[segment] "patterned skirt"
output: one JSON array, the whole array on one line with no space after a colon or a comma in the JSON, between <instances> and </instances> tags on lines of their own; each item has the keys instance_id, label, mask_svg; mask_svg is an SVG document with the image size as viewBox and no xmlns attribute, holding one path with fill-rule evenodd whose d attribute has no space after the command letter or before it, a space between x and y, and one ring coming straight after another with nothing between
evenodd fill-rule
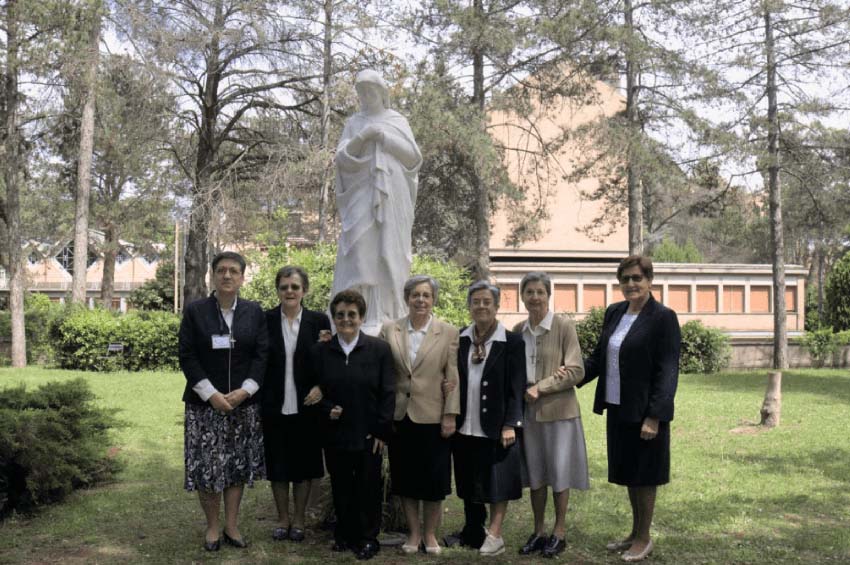
<instances>
[{"instance_id":1,"label":"patterned skirt","mask_svg":"<svg viewBox=\"0 0 850 565\"><path fill-rule=\"evenodd\" d=\"M185 467L184 489L188 491L221 492L226 488L244 484L253 485L253 480L265 479L265 467L263 438L259 406L255 404L238 407L228 414L220 414L207 404L201 405L185 403L184 449Z\"/></svg>"}]
</instances>

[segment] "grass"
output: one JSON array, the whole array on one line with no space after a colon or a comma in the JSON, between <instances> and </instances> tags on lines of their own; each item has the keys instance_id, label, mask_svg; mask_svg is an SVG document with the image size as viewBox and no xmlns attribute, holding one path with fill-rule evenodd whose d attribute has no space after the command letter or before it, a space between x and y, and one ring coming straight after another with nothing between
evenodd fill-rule
<instances>
[{"instance_id":1,"label":"grass","mask_svg":"<svg viewBox=\"0 0 850 565\"><path fill-rule=\"evenodd\" d=\"M766 381L765 372L726 373L710 376L681 376L674 424L672 483L660 489L653 532L657 547L651 561L671 564L850 563L850 444L847 439L850 404L850 375L841 370L795 370L784 373L782 426L767 432L750 424L757 419ZM33 516L16 516L0 524L0 563L179 563L202 562L243 563L323 563L329 560L355 563L353 556L330 554L326 532L310 531L308 541L300 545L271 542L270 531L274 523L272 496L265 481L246 491L242 515L242 532L253 542L245 553L225 547L216 555L201 551L204 522L196 497L183 491L181 375L174 373L80 373L33 368L24 370L0 369L0 387L24 382L29 386L84 375L104 406L121 408L120 417L130 425L115 432L113 442L127 466L113 483L73 494L65 503L46 508ZM590 458L591 490L573 493L568 521L568 547L561 562L593 564L618 563L617 556L605 553L604 543L625 534L631 521L624 489L607 484L603 419L590 413L592 386L579 391ZM504 563L527 563L535 560L516 556L516 550L531 530L531 513L527 500L510 504L505 533L508 552L496 561ZM439 559L423 556L405 558L390 551L383 551L372 563L481 562L477 555L460 549L445 552ZM453 495L447 500L443 532L455 530L462 522L462 507Z\"/></svg>"}]
</instances>

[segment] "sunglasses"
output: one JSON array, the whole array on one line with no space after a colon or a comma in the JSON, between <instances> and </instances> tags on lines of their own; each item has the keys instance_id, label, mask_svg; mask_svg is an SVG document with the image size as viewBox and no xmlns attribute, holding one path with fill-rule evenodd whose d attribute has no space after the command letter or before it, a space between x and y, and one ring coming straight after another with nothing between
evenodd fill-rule
<instances>
[{"instance_id":1,"label":"sunglasses","mask_svg":"<svg viewBox=\"0 0 850 565\"><path fill-rule=\"evenodd\" d=\"M358 311L337 311L334 315L334 319L339 319L341 320L346 318L351 319L356 319L360 316Z\"/></svg>"},{"instance_id":2,"label":"sunglasses","mask_svg":"<svg viewBox=\"0 0 850 565\"><path fill-rule=\"evenodd\" d=\"M301 290L301 286L297 284L290 284L286 285L286 284L278 287L279 292L280 291L289 291L287 290L297 291Z\"/></svg>"},{"instance_id":3,"label":"sunglasses","mask_svg":"<svg viewBox=\"0 0 850 565\"><path fill-rule=\"evenodd\" d=\"M637 283L639 283L643 281L645 277L642 275L624 275L618 280L622 284L626 284L631 281Z\"/></svg>"}]
</instances>

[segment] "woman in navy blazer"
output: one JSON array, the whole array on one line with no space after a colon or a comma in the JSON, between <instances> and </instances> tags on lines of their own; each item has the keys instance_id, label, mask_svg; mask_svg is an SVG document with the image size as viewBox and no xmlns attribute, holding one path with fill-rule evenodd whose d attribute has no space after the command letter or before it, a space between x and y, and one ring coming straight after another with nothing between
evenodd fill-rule
<instances>
[{"instance_id":1,"label":"woman in navy blazer","mask_svg":"<svg viewBox=\"0 0 850 565\"><path fill-rule=\"evenodd\" d=\"M677 386L681 333L676 313L655 300L650 291L654 266L649 258L635 255L622 260L617 271L617 277L626 300L609 306L606 311L601 334L593 353L585 361L585 377L579 387L599 377L594 402L594 412L601 414L607 409L607 427L609 482L627 486L632 510L633 521L631 533L623 540L609 543L607 548L612 551L623 551L622 560L629 562L645 559L653 549L650 533L657 486L669 482L670 454L670 422L673 418L675 393Z\"/></svg>"},{"instance_id":2,"label":"woman in navy blazer","mask_svg":"<svg viewBox=\"0 0 850 565\"><path fill-rule=\"evenodd\" d=\"M324 475L319 428L319 417L316 405L322 396L309 365L309 349L322 338L330 339L330 324L326 314L303 308L302 301L309 288L309 276L300 266L285 266L278 271L275 278L275 286L280 302L278 306L265 312L269 338L269 352L264 386L262 390L262 411L267 477L272 482L272 490L278 513L278 523L272 532L272 538L278 541L288 539L298 543L305 538L305 512L312 482ZM290 522L289 509L289 484L293 483L294 515Z\"/></svg>"},{"instance_id":3,"label":"woman in navy blazer","mask_svg":"<svg viewBox=\"0 0 850 565\"><path fill-rule=\"evenodd\" d=\"M520 449L517 440L523 423L524 395L526 380L525 345L521 336L507 330L496 318L500 295L499 288L484 281L478 281L469 287L467 301L473 323L460 334L458 365L460 388L460 409L452 448L457 494L464 501L465 522L463 531L446 537L446 546L459 544L478 549L481 555L497 555L506 551L501 531L509 500L520 500L522 492ZM484 528L486 514L485 503L489 503L491 512L489 528Z\"/></svg>"}]
</instances>

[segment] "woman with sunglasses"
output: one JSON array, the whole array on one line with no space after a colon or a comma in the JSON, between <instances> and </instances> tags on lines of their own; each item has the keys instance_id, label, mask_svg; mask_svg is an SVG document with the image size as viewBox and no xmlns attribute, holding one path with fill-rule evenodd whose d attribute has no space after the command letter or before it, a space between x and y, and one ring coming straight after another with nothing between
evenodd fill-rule
<instances>
[{"instance_id":1,"label":"woman with sunglasses","mask_svg":"<svg viewBox=\"0 0 850 565\"><path fill-rule=\"evenodd\" d=\"M632 511L632 529L627 537L607 544L608 551L622 551L622 561L631 562L644 560L653 550L650 529L654 510L657 486L668 483L670 472L670 422L673 418L675 393L677 386L681 333L676 313L655 300L650 291L653 277L653 266L650 258L634 255L622 260L617 270L617 276L625 301L613 304L607 308L600 337L594 351L585 361L585 377L578 387L599 377L594 400L594 412L601 414L607 409L607 427L609 482L627 487Z\"/></svg>"},{"instance_id":2,"label":"woman with sunglasses","mask_svg":"<svg viewBox=\"0 0 850 565\"><path fill-rule=\"evenodd\" d=\"M325 435L325 459L330 476L333 501L337 520L332 551L353 550L359 560L372 559L380 549L377 538L380 530L382 481L381 474L383 448L391 433L395 401L395 379L392 354L387 342L359 331L366 316L366 301L357 290L349 289L335 294L329 307L338 333L330 341L315 345L311 351L311 367L324 396L319 404Z\"/></svg>"},{"instance_id":3,"label":"woman with sunglasses","mask_svg":"<svg viewBox=\"0 0 850 565\"><path fill-rule=\"evenodd\" d=\"M278 523L271 533L275 541L288 540L301 543L305 536L305 512L312 482L322 477L324 473L316 405L323 396L308 367L310 349L319 339L330 339L330 324L326 314L306 309L302 305L303 299L309 289L309 278L303 268L296 266L286 266L277 271L275 284L280 304L265 312L269 338L269 352L264 386L262 390L262 411L267 477L270 481L278 515ZM290 519L290 482L294 501L294 513Z\"/></svg>"}]
</instances>

